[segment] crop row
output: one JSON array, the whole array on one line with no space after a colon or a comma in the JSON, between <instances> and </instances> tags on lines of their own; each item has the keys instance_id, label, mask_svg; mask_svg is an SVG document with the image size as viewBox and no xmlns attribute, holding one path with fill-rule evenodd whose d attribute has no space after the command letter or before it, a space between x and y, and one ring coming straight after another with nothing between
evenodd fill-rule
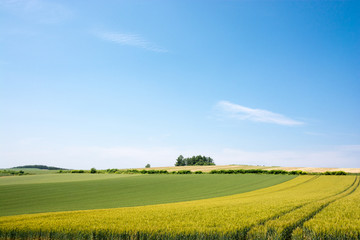
<instances>
[{"instance_id":1,"label":"crop row","mask_svg":"<svg viewBox=\"0 0 360 240\"><path fill-rule=\"evenodd\" d=\"M250 239L291 239L292 234L295 229L302 226L304 222L308 221L308 220L313 218L317 213L321 211L325 208L330 204L351 194L358 186L359 181L357 178L352 185L341 192L337 194L317 200L311 202L303 205L295 210L271 220L254 228L249 232L248 237Z\"/></svg>"},{"instance_id":2,"label":"crop row","mask_svg":"<svg viewBox=\"0 0 360 240\"><path fill-rule=\"evenodd\" d=\"M300 176L292 180L272 187L251 192L229 196L203 200L147 206L111 209L35 214L5 217L0 218L0 237L8 239L161 239L288 239L292 237L313 236L308 232L315 231L312 226L329 222L310 224L328 209L332 208L337 209L335 204L346 205L347 212L356 211L348 216L345 210L341 218L348 218L349 228L345 232L354 236L359 232L359 225L351 224L351 218L360 215L359 208L352 206L358 202L358 190L359 179L354 176ZM338 237L339 232L331 233ZM330 223L328 230L332 227Z\"/></svg>"},{"instance_id":3,"label":"crop row","mask_svg":"<svg viewBox=\"0 0 360 240\"><path fill-rule=\"evenodd\" d=\"M352 189L348 195L332 203L320 212L316 216L294 231L293 236L294 239L360 239L360 193L359 180L357 183L357 187Z\"/></svg>"}]
</instances>

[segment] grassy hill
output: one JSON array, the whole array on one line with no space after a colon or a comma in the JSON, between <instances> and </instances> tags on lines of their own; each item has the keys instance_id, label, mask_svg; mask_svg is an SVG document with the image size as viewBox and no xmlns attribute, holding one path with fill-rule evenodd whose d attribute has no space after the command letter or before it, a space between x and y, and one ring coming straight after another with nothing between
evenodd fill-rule
<instances>
[{"instance_id":1,"label":"grassy hill","mask_svg":"<svg viewBox=\"0 0 360 240\"><path fill-rule=\"evenodd\" d=\"M56 173L60 170L67 170L67 169L49 166L43 165L23 165L25 166L20 166L4 169L0 169L0 177L7 176L21 175L25 175L32 174L30 175L37 174L51 174Z\"/></svg>"},{"instance_id":2,"label":"grassy hill","mask_svg":"<svg viewBox=\"0 0 360 240\"><path fill-rule=\"evenodd\" d=\"M13 167L13 169L33 169L50 170L66 170L65 168L53 167L54 166L40 165L23 165L25 166L21 166Z\"/></svg>"},{"instance_id":3,"label":"grassy hill","mask_svg":"<svg viewBox=\"0 0 360 240\"><path fill-rule=\"evenodd\" d=\"M31 168L11 168L6 170L20 171L24 171L25 173L32 174L51 174L58 173L59 170L49 170L45 169Z\"/></svg>"}]
</instances>

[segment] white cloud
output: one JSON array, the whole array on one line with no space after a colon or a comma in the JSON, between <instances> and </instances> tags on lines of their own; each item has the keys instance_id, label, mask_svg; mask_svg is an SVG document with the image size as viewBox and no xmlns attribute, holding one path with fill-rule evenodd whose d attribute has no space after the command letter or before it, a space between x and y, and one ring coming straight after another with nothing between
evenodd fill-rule
<instances>
[{"instance_id":1,"label":"white cloud","mask_svg":"<svg viewBox=\"0 0 360 240\"><path fill-rule=\"evenodd\" d=\"M274 123L275 124L291 126L304 124L303 122L297 121L282 115L265 110L259 109L254 109L246 107L226 101L219 101L216 106L219 109L229 117L235 118L241 120L248 120L258 122Z\"/></svg>"},{"instance_id":2,"label":"white cloud","mask_svg":"<svg viewBox=\"0 0 360 240\"><path fill-rule=\"evenodd\" d=\"M145 49L150 51L159 52L168 52L167 50L159 47L149 41L148 41L141 36L137 34L130 34L111 32L97 32L96 35L102 39L113 42L123 45L131 46Z\"/></svg>"}]
</instances>

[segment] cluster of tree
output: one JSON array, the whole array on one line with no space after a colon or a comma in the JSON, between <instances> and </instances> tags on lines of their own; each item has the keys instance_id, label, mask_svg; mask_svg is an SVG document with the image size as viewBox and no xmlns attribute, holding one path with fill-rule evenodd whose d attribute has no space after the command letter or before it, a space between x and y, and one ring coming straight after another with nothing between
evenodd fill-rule
<instances>
[{"instance_id":1,"label":"cluster of tree","mask_svg":"<svg viewBox=\"0 0 360 240\"><path fill-rule=\"evenodd\" d=\"M215 164L212 158L199 155L197 156L193 156L189 158L184 158L181 154L177 159L175 165L176 166L187 166L204 165L215 165Z\"/></svg>"},{"instance_id":2,"label":"cluster of tree","mask_svg":"<svg viewBox=\"0 0 360 240\"><path fill-rule=\"evenodd\" d=\"M23 166L18 166L13 168L33 168L45 170L65 170L67 169L55 167L43 165L25 165Z\"/></svg>"}]
</instances>

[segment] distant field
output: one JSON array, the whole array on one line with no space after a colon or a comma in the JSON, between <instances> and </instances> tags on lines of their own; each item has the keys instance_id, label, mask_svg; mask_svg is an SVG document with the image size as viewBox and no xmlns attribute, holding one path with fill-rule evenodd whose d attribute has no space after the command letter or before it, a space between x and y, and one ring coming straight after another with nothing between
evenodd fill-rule
<instances>
[{"instance_id":1,"label":"distant field","mask_svg":"<svg viewBox=\"0 0 360 240\"><path fill-rule=\"evenodd\" d=\"M15 239L156 239L256 239L288 240L293 239L360 239L360 189L358 176L311 176L307 175L294 178L286 182L266 188L235 195L192 201L145 206L95 210L34 214L4 217L0 217L0 237ZM219 175L209 175L198 176L207 177L202 184ZM240 175L242 177L247 176L261 179L264 175ZM225 178L214 178L213 183L220 181L228 182ZM193 175L180 176L194 182ZM191 189L192 185L181 182ZM125 179L138 179L134 177ZM218 185L213 187L220 189ZM232 181L237 181L235 177Z\"/></svg>"},{"instance_id":2,"label":"distant field","mask_svg":"<svg viewBox=\"0 0 360 240\"><path fill-rule=\"evenodd\" d=\"M124 175L114 174L74 174L68 173L66 174L51 174L51 176L45 174L35 175L12 176L8 177L4 177L0 178L0 186L10 185L23 184L29 184L50 183L58 183L73 182L82 181L99 180L103 180L117 178L137 176L139 175L132 175L128 174Z\"/></svg>"},{"instance_id":3,"label":"distant field","mask_svg":"<svg viewBox=\"0 0 360 240\"><path fill-rule=\"evenodd\" d=\"M194 175L144 175L102 174L53 174L49 175L22 176L6 177L0 178L0 216L33 213L78 210L125 207L185 201L223 196L241 193L267 187L287 181L295 177L294 176L284 175L258 175L254 174L236 175Z\"/></svg>"},{"instance_id":4,"label":"distant field","mask_svg":"<svg viewBox=\"0 0 360 240\"><path fill-rule=\"evenodd\" d=\"M174 171L185 170L189 170L194 172L197 171L209 172L212 170L218 170L225 169L223 170L234 169L253 169L274 170L279 170L294 171L298 170L305 171L311 173L319 172L320 173L328 171L342 171L350 173L360 173L360 168L324 168L302 167L290 167L268 166L264 166L244 165L217 165L213 166L192 166L164 167L160 167L148 168L146 169L163 170ZM146 168L137 168L141 170Z\"/></svg>"}]
</instances>

